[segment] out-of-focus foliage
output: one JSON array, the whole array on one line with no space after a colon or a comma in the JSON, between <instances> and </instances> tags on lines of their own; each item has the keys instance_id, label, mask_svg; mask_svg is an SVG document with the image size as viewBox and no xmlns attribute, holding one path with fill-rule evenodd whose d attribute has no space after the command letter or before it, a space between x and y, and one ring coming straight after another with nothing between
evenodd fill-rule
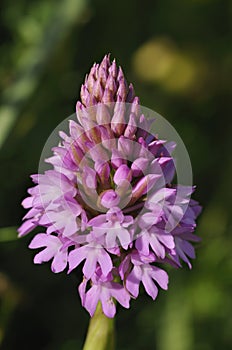
<instances>
[{"instance_id":1,"label":"out-of-focus foliage","mask_svg":"<svg viewBox=\"0 0 232 350\"><path fill-rule=\"evenodd\" d=\"M59 122L74 112L81 84L93 61L99 61L105 53L111 52L125 70L128 80L132 81L143 105L155 110L168 119L183 138L191 158L197 190L195 196L204 206L197 232L203 239L197 251L197 259L193 265L193 270L170 271L170 287L167 293L161 292L156 303L144 296L133 302L130 310L119 310L116 322L117 330L117 349L197 350L232 349L232 261L231 248L232 244L231 195L232 160L231 156L232 138L232 125L229 114L230 98L232 90L231 79L232 60L231 41L232 6L229 0L152 1L148 0L106 1L68 0L54 1L2 0L0 32L1 43L0 52L0 86L2 91L0 113L1 217L0 244L0 346L3 350L26 349L68 350L81 349L88 322L88 315L81 307L76 288L80 281L80 276L55 275L50 272L48 266L33 266L32 261L33 253L26 248L30 237L15 241L15 229L24 213L20 206L20 202L30 184L29 175L37 172L39 157L46 139Z\"/></svg>"}]
</instances>

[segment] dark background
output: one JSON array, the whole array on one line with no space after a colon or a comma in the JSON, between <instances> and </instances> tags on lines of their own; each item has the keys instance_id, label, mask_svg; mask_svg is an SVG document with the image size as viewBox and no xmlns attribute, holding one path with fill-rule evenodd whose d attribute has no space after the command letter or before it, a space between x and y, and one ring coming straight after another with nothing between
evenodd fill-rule
<instances>
[{"instance_id":1,"label":"dark background","mask_svg":"<svg viewBox=\"0 0 232 350\"><path fill-rule=\"evenodd\" d=\"M158 299L154 302L143 294L133 303L129 311L120 308L116 319L117 337L117 349L158 350L191 350L232 349L232 266L231 249L232 245L231 194L232 160L231 156L232 126L229 110L232 86L230 73L232 66L231 25L232 1L212 0L167 0L163 1L105 0L95 1L77 0L55 1L2 0L0 35L1 40L0 55L0 85L2 91L0 113L0 184L1 188L0 207L0 343L2 350L25 349L68 350L81 349L89 320L87 312L81 308L76 288L79 282L79 276L52 273L48 264L37 266L32 264L33 254L27 247L32 235L17 241L15 228L19 226L25 211L19 205L31 185L29 175L37 172L39 158L44 144L51 132L61 121L74 112L81 84L94 61L100 61L108 51L123 68L129 81L133 82L141 103L163 115L176 128L186 145L193 165L194 183L198 186L194 198L200 201L204 208L196 233L203 238L191 271L186 269L170 272L169 292L160 291Z\"/></svg>"}]
</instances>

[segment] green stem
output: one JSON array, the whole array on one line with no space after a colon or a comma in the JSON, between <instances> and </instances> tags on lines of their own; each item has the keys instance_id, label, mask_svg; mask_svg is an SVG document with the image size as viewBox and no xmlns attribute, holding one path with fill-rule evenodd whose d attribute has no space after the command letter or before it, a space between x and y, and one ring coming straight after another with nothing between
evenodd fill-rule
<instances>
[{"instance_id":1,"label":"green stem","mask_svg":"<svg viewBox=\"0 0 232 350\"><path fill-rule=\"evenodd\" d=\"M90 320L89 326L86 338L84 345L83 350L114 350L115 341L114 336L114 319L109 319L111 318L106 317L102 311L102 307L99 301L95 313Z\"/></svg>"}]
</instances>

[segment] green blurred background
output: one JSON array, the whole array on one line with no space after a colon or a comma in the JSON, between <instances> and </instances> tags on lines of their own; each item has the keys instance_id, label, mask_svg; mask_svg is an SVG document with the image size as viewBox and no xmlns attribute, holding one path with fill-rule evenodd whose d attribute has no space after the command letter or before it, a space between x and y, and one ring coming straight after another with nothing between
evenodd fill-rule
<instances>
[{"instance_id":1,"label":"green blurred background","mask_svg":"<svg viewBox=\"0 0 232 350\"><path fill-rule=\"evenodd\" d=\"M131 310L119 309L116 322L117 332L117 349L160 350L191 350L232 349L232 242L231 197L232 159L231 155L232 125L229 110L231 103L232 33L232 2L224 0L168 0L160 1L142 0L95 1L77 0L56 1L38 0L2 0L0 32L1 41L0 54L0 85L2 91L0 113L0 180L1 186L0 211L0 347L4 350L25 349L68 350L81 349L89 318L85 310L81 308L76 288L81 276L54 275L47 264L38 267L32 264L33 252L26 248L31 236L16 241L16 229L24 213L20 203L30 185L29 174L37 172L39 158L44 144L51 131L65 118L74 112L81 84L94 61L100 61L105 53L111 52L123 68L129 81L133 82L142 104L158 112L171 122L184 141L191 157L195 183L198 187L194 198L200 201L204 208L197 231L203 240L197 252L197 259L193 264L193 270L171 270L169 292L161 291L156 303L144 295L132 302Z\"/></svg>"}]
</instances>

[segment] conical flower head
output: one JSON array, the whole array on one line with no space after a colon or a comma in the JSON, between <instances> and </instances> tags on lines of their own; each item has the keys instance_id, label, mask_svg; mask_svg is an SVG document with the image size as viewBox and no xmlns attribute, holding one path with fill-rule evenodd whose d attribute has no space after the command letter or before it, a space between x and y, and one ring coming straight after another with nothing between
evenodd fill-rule
<instances>
[{"instance_id":1,"label":"conical flower head","mask_svg":"<svg viewBox=\"0 0 232 350\"><path fill-rule=\"evenodd\" d=\"M132 84L128 85L121 67L118 68L115 59L111 64L110 59L108 54L102 60L101 64L94 64L90 71L89 75L87 75L84 83L81 88L81 103L86 107L96 104L100 102L105 104L115 102L125 102L132 103L134 96L134 90Z\"/></svg>"},{"instance_id":2,"label":"conical flower head","mask_svg":"<svg viewBox=\"0 0 232 350\"><path fill-rule=\"evenodd\" d=\"M140 111L139 104L139 98L135 96L134 88L132 84L128 85L121 67L117 67L115 59L111 64L109 55L104 57L104 58L100 65L95 63L86 77L85 82L81 88L81 101L77 102L76 108L78 120L85 129L90 129L97 125L101 125L110 126L114 136L121 136L123 135L130 138L135 137L135 133L138 124L144 130L146 130L148 123ZM105 133L103 137L113 136Z\"/></svg>"},{"instance_id":3,"label":"conical flower head","mask_svg":"<svg viewBox=\"0 0 232 350\"><path fill-rule=\"evenodd\" d=\"M175 143L157 139L157 135L153 135L150 129L151 121L145 117L132 85L127 83L121 68L117 66L114 60L111 64L109 56L105 56L100 64L94 64L81 88L80 101L76 102L76 120L70 120L68 134L60 131L61 142L53 150L53 156L46 160L53 168L31 178L36 185L28 190L30 196L23 201L23 206L29 210L19 231L20 236L27 234L37 226L44 226L45 232L35 235L29 247L33 249L44 248L35 256L34 263L41 263L52 260L52 272L62 272L68 265L68 273L77 268L83 262L83 281L78 288L83 305L92 316L100 299L104 313L109 317L113 317L116 311L114 299L128 309L130 297L136 298L142 285L150 296L155 300L159 287L167 290L168 278L167 273L157 265L169 263L180 268L182 259L191 267L190 258L195 258L193 245L189 242L200 240L194 233L196 225L195 221L200 211L200 206L190 198L194 188L190 186L181 186L172 183L175 173L175 163L171 153L175 147Z\"/></svg>"}]
</instances>

